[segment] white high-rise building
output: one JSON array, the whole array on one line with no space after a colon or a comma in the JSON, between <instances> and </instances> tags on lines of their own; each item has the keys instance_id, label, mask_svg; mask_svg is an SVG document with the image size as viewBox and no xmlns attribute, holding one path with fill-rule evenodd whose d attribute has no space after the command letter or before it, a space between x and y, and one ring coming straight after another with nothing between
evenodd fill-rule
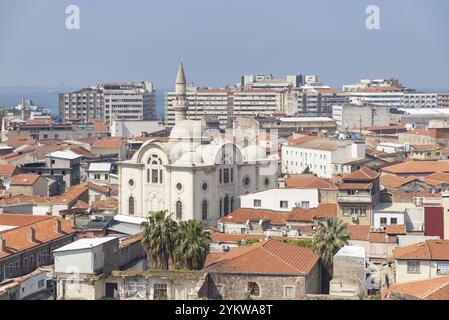
<instances>
[{"instance_id":1,"label":"white high-rise building","mask_svg":"<svg viewBox=\"0 0 449 320\"><path fill-rule=\"evenodd\" d=\"M266 149L258 145L241 145L233 142L235 138L241 138L244 133L235 131L226 136L216 132L206 132L205 121L186 119L189 108L188 92L182 63L178 71L172 107L174 119L174 126L171 131L168 142L154 139L145 142L129 161L119 162L119 214L143 219L147 217L149 212L165 210L173 214L173 218L179 221L192 219L205 221L210 225L215 225L220 218L239 208L239 196L247 193L276 187L277 177L277 159L267 155Z\"/></svg>"}]
</instances>

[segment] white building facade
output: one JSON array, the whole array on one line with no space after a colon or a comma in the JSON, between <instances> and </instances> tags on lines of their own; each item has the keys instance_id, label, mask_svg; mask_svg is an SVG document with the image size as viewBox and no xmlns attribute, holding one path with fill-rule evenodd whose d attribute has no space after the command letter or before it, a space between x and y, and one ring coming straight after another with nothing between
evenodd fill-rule
<instances>
[{"instance_id":1,"label":"white building facade","mask_svg":"<svg viewBox=\"0 0 449 320\"><path fill-rule=\"evenodd\" d=\"M277 189L277 188L244 195L240 196L241 202L241 207L244 208L259 209L290 212L294 208L316 208L319 203L319 198L318 189L303 189L287 188Z\"/></svg>"},{"instance_id":2,"label":"white building facade","mask_svg":"<svg viewBox=\"0 0 449 320\"><path fill-rule=\"evenodd\" d=\"M205 121L186 120L189 103L187 99L185 74L181 63L176 82L176 91L172 102L175 125L172 129L168 142L163 142L157 139L146 141L130 160L119 163L119 213L123 215L147 218L149 212L167 210L176 221L201 220L210 225L215 225L218 219L232 212L240 206L239 196L243 194L275 187L277 178L277 159L266 157L266 152L262 147L254 145L246 146L239 145L217 133L206 132Z\"/></svg>"}]
</instances>

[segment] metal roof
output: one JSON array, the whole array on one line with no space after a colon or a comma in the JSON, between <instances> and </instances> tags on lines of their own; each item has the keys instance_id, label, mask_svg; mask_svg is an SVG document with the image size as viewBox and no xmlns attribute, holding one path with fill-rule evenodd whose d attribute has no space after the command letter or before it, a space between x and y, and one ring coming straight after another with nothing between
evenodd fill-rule
<instances>
[{"instance_id":1,"label":"metal roof","mask_svg":"<svg viewBox=\"0 0 449 320\"><path fill-rule=\"evenodd\" d=\"M53 251L54 252L59 252L77 250L86 249L98 246L110 241L111 241L118 238L116 237L102 237L98 238L87 238L78 240L67 245L59 248Z\"/></svg>"}]
</instances>

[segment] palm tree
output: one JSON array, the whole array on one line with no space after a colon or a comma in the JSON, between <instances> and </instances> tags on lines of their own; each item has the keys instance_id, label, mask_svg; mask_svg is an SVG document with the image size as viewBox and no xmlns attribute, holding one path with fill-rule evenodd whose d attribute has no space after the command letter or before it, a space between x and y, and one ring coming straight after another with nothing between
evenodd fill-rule
<instances>
[{"instance_id":1,"label":"palm tree","mask_svg":"<svg viewBox=\"0 0 449 320\"><path fill-rule=\"evenodd\" d=\"M167 270L169 269L170 261L173 261L173 256L174 240L177 229L177 223L171 219L171 215L167 215L167 211L159 211L149 213L148 221L142 223L143 233L142 243L149 257L153 268Z\"/></svg>"},{"instance_id":2,"label":"palm tree","mask_svg":"<svg viewBox=\"0 0 449 320\"><path fill-rule=\"evenodd\" d=\"M210 233L204 231L206 227L206 224L200 221L192 220L187 221L183 221L179 223L179 227L176 236L174 250L174 257L178 268L193 270L198 270L203 268L206 257L209 252Z\"/></svg>"},{"instance_id":3,"label":"palm tree","mask_svg":"<svg viewBox=\"0 0 449 320\"><path fill-rule=\"evenodd\" d=\"M331 218L328 218L323 221L319 221L314 238L313 237L312 247L315 253L320 256L323 263L328 270L330 276L332 276L333 260L334 255L338 252L339 249L348 244L348 240L351 238L348 230L348 225L341 220L334 217Z\"/></svg>"}]
</instances>

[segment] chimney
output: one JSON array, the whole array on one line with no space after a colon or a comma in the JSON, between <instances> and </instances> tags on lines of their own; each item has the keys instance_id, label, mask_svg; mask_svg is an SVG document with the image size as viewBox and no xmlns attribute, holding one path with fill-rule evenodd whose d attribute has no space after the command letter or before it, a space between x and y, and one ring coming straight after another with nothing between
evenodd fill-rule
<instances>
[{"instance_id":1,"label":"chimney","mask_svg":"<svg viewBox=\"0 0 449 320\"><path fill-rule=\"evenodd\" d=\"M60 234L61 232L61 222L60 220L56 218L54 222L54 225L56 233Z\"/></svg>"},{"instance_id":2,"label":"chimney","mask_svg":"<svg viewBox=\"0 0 449 320\"><path fill-rule=\"evenodd\" d=\"M6 241L0 234L0 254L1 252L5 253L6 251Z\"/></svg>"},{"instance_id":3,"label":"chimney","mask_svg":"<svg viewBox=\"0 0 449 320\"><path fill-rule=\"evenodd\" d=\"M32 227L30 227L28 231L28 238L30 242L34 242L36 241L35 234L35 229Z\"/></svg>"}]
</instances>

